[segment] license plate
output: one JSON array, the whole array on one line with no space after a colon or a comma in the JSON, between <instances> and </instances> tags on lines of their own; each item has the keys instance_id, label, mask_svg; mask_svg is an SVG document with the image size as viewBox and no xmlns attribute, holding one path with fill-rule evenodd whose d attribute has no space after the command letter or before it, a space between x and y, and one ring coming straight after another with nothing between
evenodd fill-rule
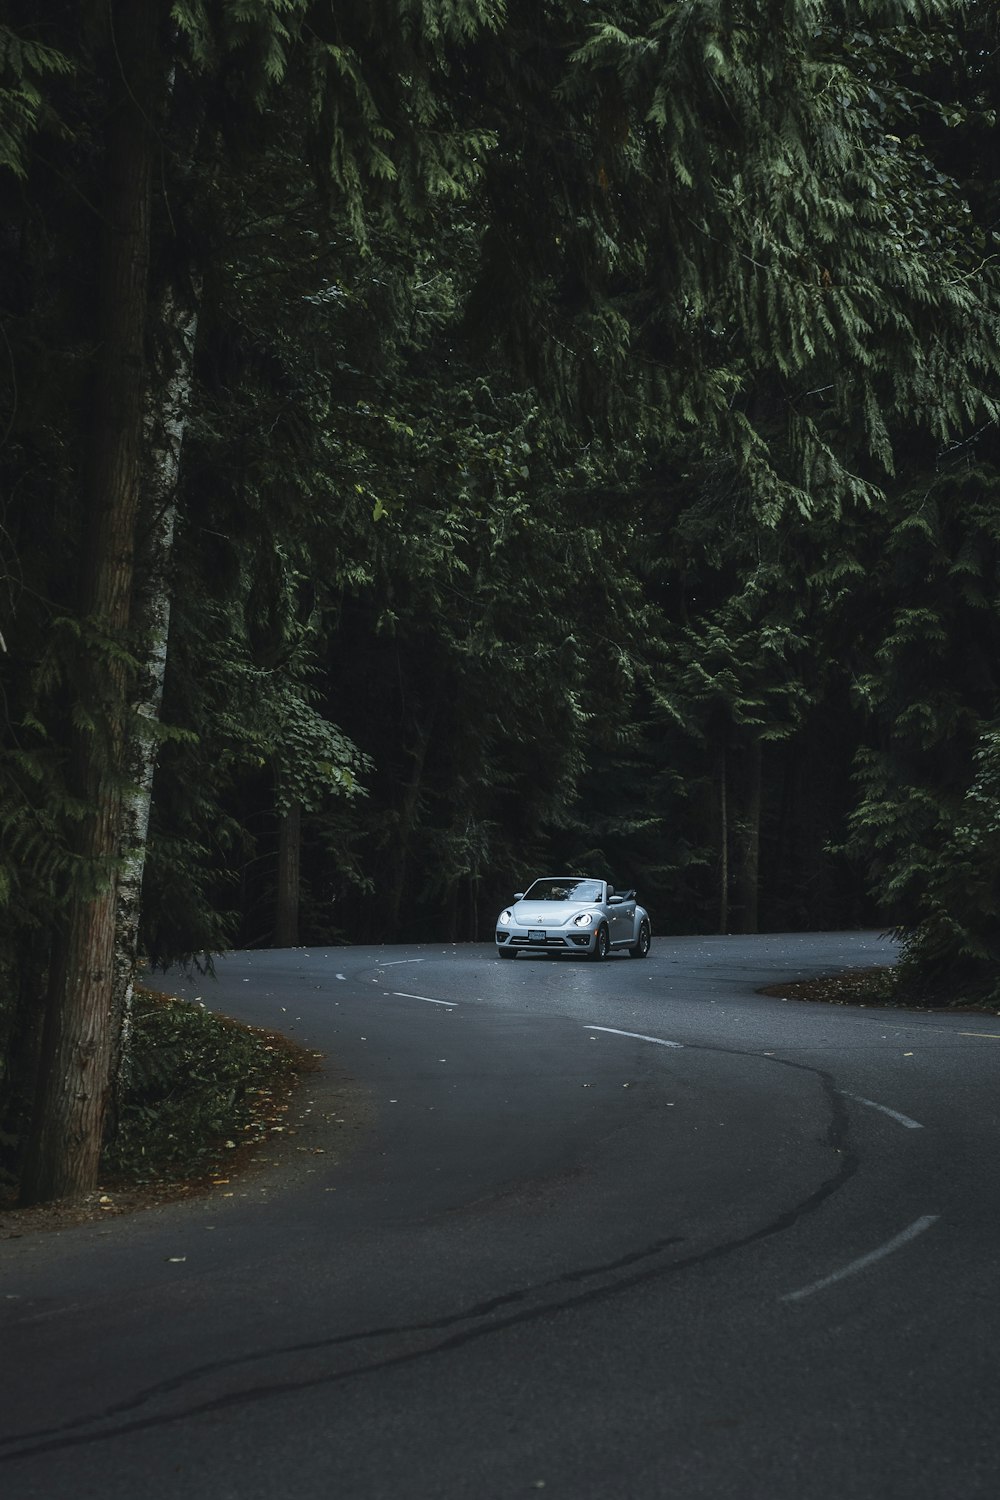
<instances>
[{"instance_id":1,"label":"license plate","mask_svg":"<svg viewBox=\"0 0 1000 1500\"><path fill-rule=\"evenodd\" d=\"M546 939L546 935L545 931L529 930L529 942L534 943L545 943Z\"/></svg>"}]
</instances>

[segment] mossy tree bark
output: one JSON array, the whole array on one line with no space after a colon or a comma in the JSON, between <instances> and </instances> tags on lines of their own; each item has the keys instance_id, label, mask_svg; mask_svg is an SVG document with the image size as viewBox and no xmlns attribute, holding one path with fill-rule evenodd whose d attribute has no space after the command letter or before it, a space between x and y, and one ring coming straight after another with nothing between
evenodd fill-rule
<instances>
[{"instance_id":1,"label":"mossy tree bark","mask_svg":"<svg viewBox=\"0 0 1000 1500\"><path fill-rule=\"evenodd\" d=\"M38 1096L21 1190L23 1202L81 1198L96 1186L113 1048L112 988L130 684L128 640L143 445L151 196L163 68L157 33L166 7L151 0L120 0L110 11L115 68L106 139L103 249L99 277L99 347L96 359L93 421L85 480L89 523L78 592L83 631L73 691L72 777L80 811L74 849L79 873L53 955Z\"/></svg>"}]
</instances>

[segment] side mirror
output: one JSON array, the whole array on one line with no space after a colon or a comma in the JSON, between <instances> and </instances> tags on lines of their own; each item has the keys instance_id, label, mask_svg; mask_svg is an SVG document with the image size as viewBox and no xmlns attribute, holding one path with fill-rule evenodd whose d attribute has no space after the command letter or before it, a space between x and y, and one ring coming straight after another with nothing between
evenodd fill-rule
<instances>
[{"instance_id":1,"label":"side mirror","mask_svg":"<svg viewBox=\"0 0 1000 1500\"><path fill-rule=\"evenodd\" d=\"M613 895L608 898L608 904L623 904L625 899L622 895Z\"/></svg>"},{"instance_id":2,"label":"side mirror","mask_svg":"<svg viewBox=\"0 0 1000 1500\"><path fill-rule=\"evenodd\" d=\"M523 899L524 892L515 893L513 899L515 902Z\"/></svg>"}]
</instances>

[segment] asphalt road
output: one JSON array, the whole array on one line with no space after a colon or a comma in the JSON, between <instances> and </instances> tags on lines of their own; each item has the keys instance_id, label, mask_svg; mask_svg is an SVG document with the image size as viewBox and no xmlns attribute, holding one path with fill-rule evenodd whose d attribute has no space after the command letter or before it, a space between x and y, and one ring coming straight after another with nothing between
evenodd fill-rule
<instances>
[{"instance_id":1,"label":"asphalt road","mask_svg":"<svg viewBox=\"0 0 1000 1500\"><path fill-rule=\"evenodd\" d=\"M171 986L226 1013L282 1030L328 1057L253 1170L202 1199L94 1225L0 1242L0 1493L5 1500L134 1499L496 1500L537 1494L575 1500L963 1500L1000 1493L997 1379L1000 1339L1000 1018L811 1005L757 995L759 985L885 961L889 946L873 934L658 940L644 962L613 955L604 965L531 956L500 964L490 947L403 947L232 954L216 980Z\"/></svg>"}]
</instances>

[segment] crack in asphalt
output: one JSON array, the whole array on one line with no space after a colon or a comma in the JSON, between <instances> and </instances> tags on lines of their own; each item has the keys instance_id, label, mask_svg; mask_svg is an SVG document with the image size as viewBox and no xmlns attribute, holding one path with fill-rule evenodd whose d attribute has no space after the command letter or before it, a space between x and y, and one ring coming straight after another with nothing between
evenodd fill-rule
<instances>
[{"instance_id":1,"label":"crack in asphalt","mask_svg":"<svg viewBox=\"0 0 1000 1500\"><path fill-rule=\"evenodd\" d=\"M800 1201L755 1231L664 1264L653 1264L672 1246L683 1243L683 1237L669 1236L605 1264L569 1271L536 1284L499 1295L437 1319L292 1344L208 1363L149 1387L124 1401L56 1426L0 1437L0 1464L102 1442L247 1404L323 1388L453 1350L485 1337L534 1320L602 1302L653 1279L712 1263L789 1229L819 1209L854 1176L861 1159L849 1146L849 1114L832 1074L807 1064L771 1056L767 1061L814 1075L820 1081L830 1114L824 1145L841 1155L837 1170ZM294 1379L263 1383L188 1404L178 1410L119 1420L151 1403L213 1375L280 1358L317 1353L372 1343L445 1333L449 1328L457 1331L410 1348L360 1360L347 1367ZM530 1302L573 1284L610 1276L615 1279L568 1296L550 1297L497 1318L490 1316L500 1309ZM696 1043L687 1049L762 1060L760 1053Z\"/></svg>"}]
</instances>

